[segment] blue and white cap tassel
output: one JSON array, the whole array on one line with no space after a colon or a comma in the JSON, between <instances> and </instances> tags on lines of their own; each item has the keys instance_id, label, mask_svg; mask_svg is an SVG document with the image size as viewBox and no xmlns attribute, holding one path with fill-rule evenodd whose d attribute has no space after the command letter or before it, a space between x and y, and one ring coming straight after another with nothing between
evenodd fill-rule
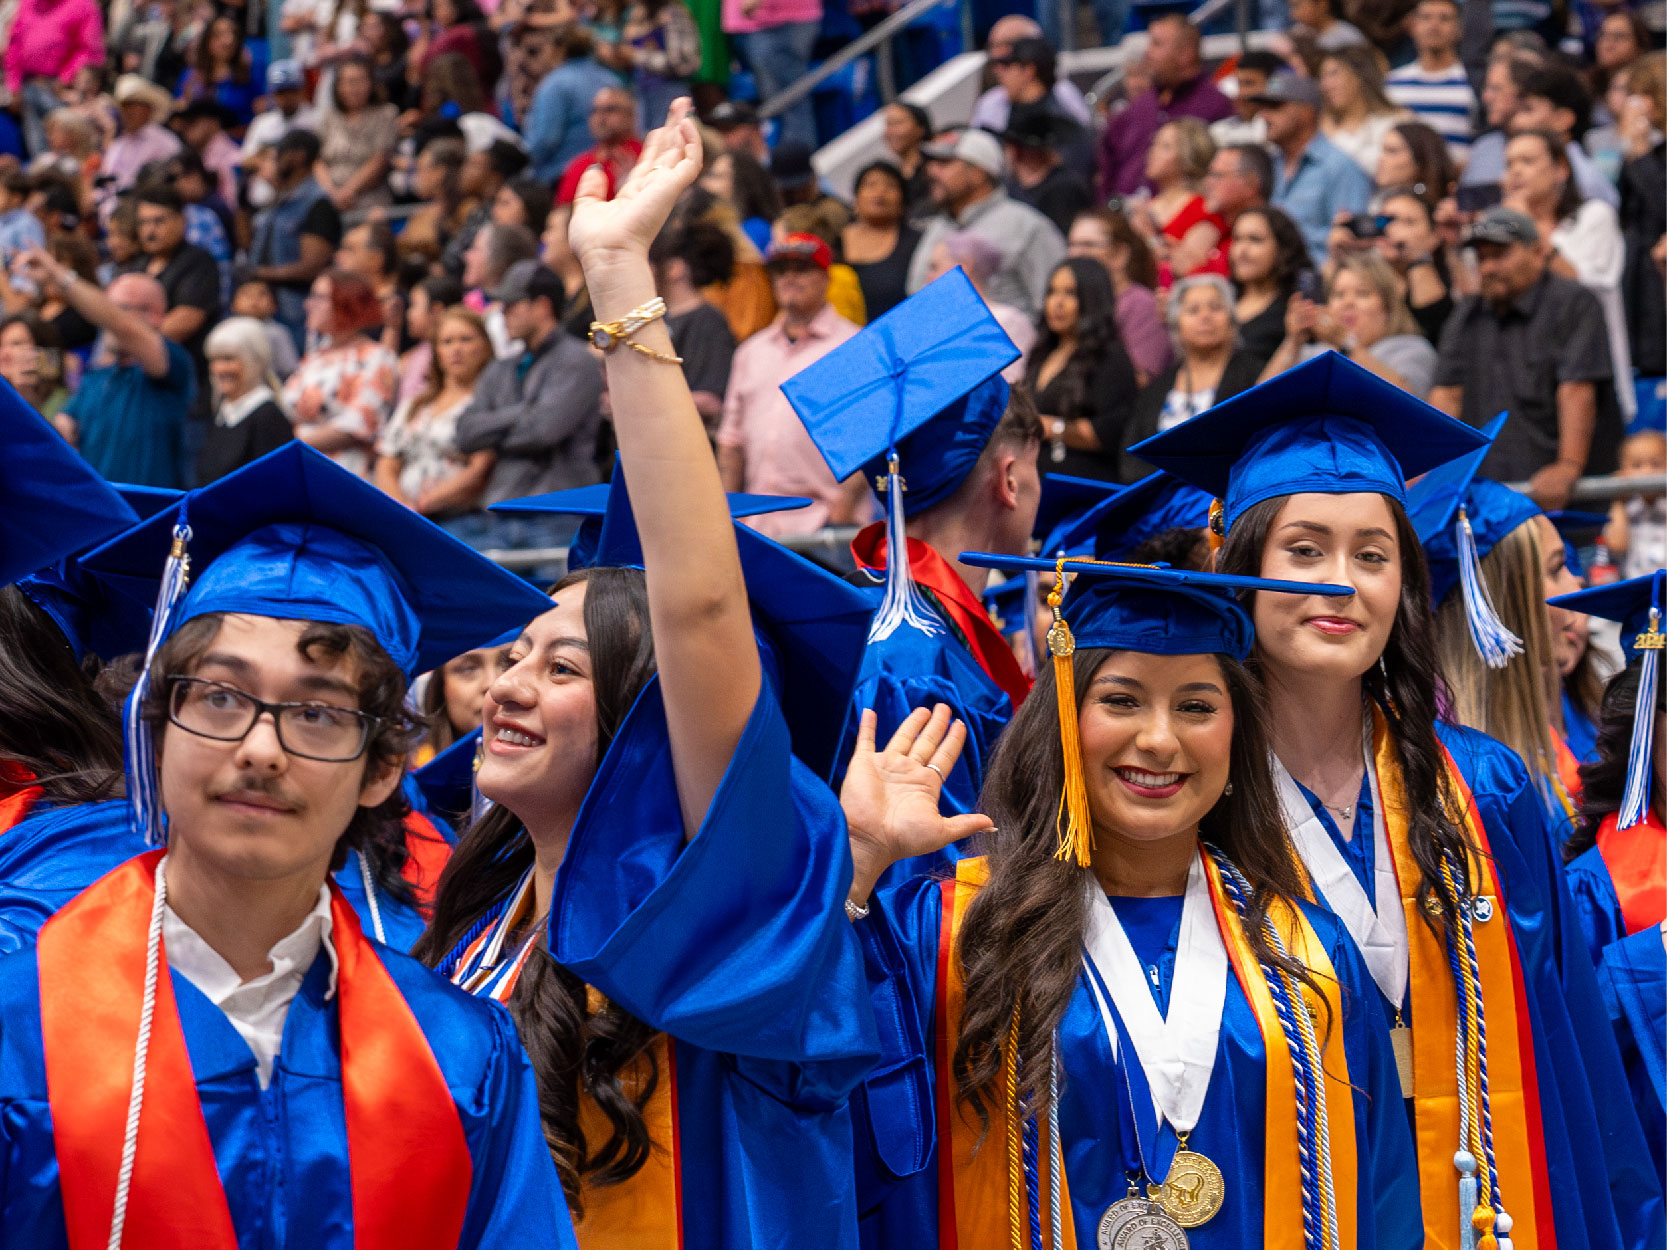
<instances>
[{"instance_id":1,"label":"blue and white cap tassel","mask_svg":"<svg viewBox=\"0 0 1667 1250\"><path fill-rule=\"evenodd\" d=\"M1653 604L1649 610L1648 629L1634 639L1634 649L1641 657L1633 727L1628 757L1626 785L1618 815L1618 827L1624 830L1642 822L1649 807L1654 722L1664 641L1661 629L1661 610Z\"/></svg>"},{"instance_id":2,"label":"blue and white cap tassel","mask_svg":"<svg viewBox=\"0 0 1667 1250\"><path fill-rule=\"evenodd\" d=\"M1465 508L1460 506L1455 524L1459 564L1459 578L1469 632L1476 650L1490 668L1501 669L1524 650L1522 641L1503 624L1493 604L1481 570L1475 537Z\"/></svg>"},{"instance_id":3,"label":"blue and white cap tassel","mask_svg":"<svg viewBox=\"0 0 1667 1250\"><path fill-rule=\"evenodd\" d=\"M152 668L159 647L172 631L173 617L186 592L189 579L190 559L188 550L192 532L188 522L187 497L180 500L169 555L165 563L140 674L124 706L124 766L132 826L145 837L147 845L160 846L165 840L156 773L152 728L142 713L151 688Z\"/></svg>"},{"instance_id":4,"label":"blue and white cap tassel","mask_svg":"<svg viewBox=\"0 0 1667 1250\"><path fill-rule=\"evenodd\" d=\"M870 643L887 639L905 625L930 636L942 633L943 629L913 580L908 554L903 499L906 484L899 470L898 453L894 445L887 453L887 563L885 593L868 635Z\"/></svg>"}]
</instances>

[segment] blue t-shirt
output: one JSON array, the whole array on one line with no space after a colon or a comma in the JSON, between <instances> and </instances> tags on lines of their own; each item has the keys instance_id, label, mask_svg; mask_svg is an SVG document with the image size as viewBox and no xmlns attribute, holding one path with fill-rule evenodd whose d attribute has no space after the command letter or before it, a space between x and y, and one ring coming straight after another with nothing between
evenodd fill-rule
<instances>
[{"instance_id":1,"label":"blue t-shirt","mask_svg":"<svg viewBox=\"0 0 1667 1250\"><path fill-rule=\"evenodd\" d=\"M184 426L195 394L195 371L190 357L181 345L165 340L169 367L165 377L153 379L136 363L114 365L89 372L64 410L79 423L79 451L94 469L109 481L179 489L188 486L183 441Z\"/></svg>"}]
</instances>

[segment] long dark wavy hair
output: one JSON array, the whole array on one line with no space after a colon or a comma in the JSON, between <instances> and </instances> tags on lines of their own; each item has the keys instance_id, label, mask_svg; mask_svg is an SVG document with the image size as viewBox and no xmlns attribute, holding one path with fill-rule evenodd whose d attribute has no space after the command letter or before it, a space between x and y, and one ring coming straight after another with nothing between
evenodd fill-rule
<instances>
[{"instance_id":1,"label":"long dark wavy hair","mask_svg":"<svg viewBox=\"0 0 1667 1250\"><path fill-rule=\"evenodd\" d=\"M1635 663L1613 676L1604 692L1599 716L1596 741L1597 760L1580 765L1581 802L1575 829L1563 849L1564 861L1571 861L1594 845L1598 829L1606 817L1620 810L1625 789L1631 740L1641 672L1641 666ZM1656 717L1667 715L1667 687L1658 687ZM1658 811L1664 796L1657 795L1654 800Z\"/></svg>"},{"instance_id":2,"label":"long dark wavy hair","mask_svg":"<svg viewBox=\"0 0 1667 1250\"><path fill-rule=\"evenodd\" d=\"M652 1147L643 1112L660 1078L651 1045L658 1032L612 1003L592 1015L584 982L553 960L542 937L525 964L507 1003L536 1073L542 1127L571 1209L582 1213L581 1181L601 1186L622 1182L641 1170ZM635 700L656 671L644 576L639 570L598 568L568 573L553 592L583 582L587 587L583 611L590 653L597 722L598 764ZM506 808L497 806L464 833L439 880L433 922L412 953L431 967L438 966L496 904L503 902L534 863L534 848L523 823ZM608 1120L610 1135L601 1143L587 1142L579 1121L581 1098L588 1093ZM620 1076L631 1068L634 1092L627 1092Z\"/></svg>"},{"instance_id":3,"label":"long dark wavy hair","mask_svg":"<svg viewBox=\"0 0 1667 1250\"><path fill-rule=\"evenodd\" d=\"M117 709L93 685L100 665L94 655L80 663L52 618L14 585L0 589L0 760L28 770L49 800L66 804L94 802L118 796L123 792L122 735Z\"/></svg>"},{"instance_id":4,"label":"long dark wavy hair","mask_svg":"<svg viewBox=\"0 0 1667 1250\"><path fill-rule=\"evenodd\" d=\"M1087 899L1082 868L1056 859L1056 814L1064 778L1053 665L1047 664L1000 740L986 775L980 803L999 831L986 837L989 880L968 908L960 930L959 953L964 972L965 1004L953 1066L960 1100L971 1106L986 1129L1003 1100L1001 1068L1015 1010L1020 1014L1018 1096L1031 1115L1042 1105L1048 1086L1052 1035L1074 992L1087 925ZM1303 893L1303 877L1285 831L1279 799L1269 767L1264 708L1258 684L1248 670L1230 657L1218 655L1234 714L1230 772L1232 787L1200 822L1200 837L1214 844L1240 869L1253 888L1244 928L1252 948L1263 963L1284 969L1319 992L1314 975L1294 959L1276 954L1260 925L1274 899L1294 900ZM1096 671L1113 651L1079 648L1072 661L1079 710Z\"/></svg>"},{"instance_id":5,"label":"long dark wavy hair","mask_svg":"<svg viewBox=\"0 0 1667 1250\"><path fill-rule=\"evenodd\" d=\"M1466 834L1450 814L1459 810L1458 798L1447 778L1435 725L1439 717L1438 667L1434 618L1429 606L1429 572L1424 550L1401 504L1386 496L1394 521L1403 569L1397 614L1379 664L1362 675L1365 692L1385 714L1398 749L1409 822L1408 843L1421 874L1420 911L1428 921L1433 898L1445 923L1456 920L1442 884L1442 859L1452 855L1462 885L1468 866ZM1268 534L1288 496L1279 496L1250 506L1232 526L1218 555L1218 572L1260 576ZM1254 653L1249 664L1254 671L1260 667Z\"/></svg>"},{"instance_id":6,"label":"long dark wavy hair","mask_svg":"<svg viewBox=\"0 0 1667 1250\"><path fill-rule=\"evenodd\" d=\"M1074 346L1069 362L1051 383L1060 399L1049 411L1066 420L1091 416L1095 402L1091 390L1095 372L1110 352L1123 350L1116 320L1116 301L1108 274L1098 261L1080 257L1061 261L1050 274L1049 281L1064 268L1074 275L1078 308ZM1061 345L1061 336L1048 327L1045 315L1038 320L1038 336L1026 362L1024 379L1034 395L1040 391L1036 381L1046 359Z\"/></svg>"}]
</instances>

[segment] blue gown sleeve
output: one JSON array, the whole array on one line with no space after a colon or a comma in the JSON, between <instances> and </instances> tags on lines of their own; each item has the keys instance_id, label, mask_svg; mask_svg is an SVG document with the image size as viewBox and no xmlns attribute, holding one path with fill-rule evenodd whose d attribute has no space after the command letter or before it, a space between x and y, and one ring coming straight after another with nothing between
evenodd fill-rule
<instances>
[{"instance_id":1,"label":"blue gown sleeve","mask_svg":"<svg viewBox=\"0 0 1667 1250\"><path fill-rule=\"evenodd\" d=\"M575 1235L559 1181L544 1138L533 1071L507 1011L494 1003L491 1040L492 1054L486 1075L476 1090L477 1105L467 1111L490 1118L490 1127L483 1148L475 1152L469 1206L458 1250L487 1250L506 1246L576 1250Z\"/></svg>"},{"instance_id":2,"label":"blue gown sleeve","mask_svg":"<svg viewBox=\"0 0 1667 1250\"><path fill-rule=\"evenodd\" d=\"M1660 929L1652 927L1617 942L1605 951L1599 971L1600 987L1614 1027L1627 1074L1629 1090L1640 1112L1658 1175L1667 1160L1667 1028L1667 954Z\"/></svg>"},{"instance_id":3,"label":"blue gown sleeve","mask_svg":"<svg viewBox=\"0 0 1667 1250\"><path fill-rule=\"evenodd\" d=\"M1611 876L1596 846L1584 852L1566 866L1564 872L1574 911L1594 964L1598 964L1606 947L1626 936L1625 924Z\"/></svg>"},{"instance_id":4,"label":"blue gown sleeve","mask_svg":"<svg viewBox=\"0 0 1667 1250\"><path fill-rule=\"evenodd\" d=\"M737 1057L744 1074L792 1104L814 1108L840 1104L870 1067L878 1050L865 1001L860 951L842 907L852 875L846 826L835 795L792 755L787 728L772 693L763 689L702 826L685 845L660 688L652 681L627 717L599 767L577 821L554 888L549 944L556 959L632 1014L681 1041Z\"/></svg>"}]
</instances>

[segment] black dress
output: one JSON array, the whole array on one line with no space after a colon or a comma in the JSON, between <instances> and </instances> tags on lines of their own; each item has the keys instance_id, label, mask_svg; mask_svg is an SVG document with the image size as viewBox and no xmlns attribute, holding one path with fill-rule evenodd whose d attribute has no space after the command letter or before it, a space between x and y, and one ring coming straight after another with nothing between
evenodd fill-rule
<instances>
[{"instance_id":1,"label":"black dress","mask_svg":"<svg viewBox=\"0 0 1667 1250\"><path fill-rule=\"evenodd\" d=\"M857 276L864 300L867 317L871 321L901 302L907 295L907 280L912 258L922 236L921 232L905 224L899 228L896 244L890 254L881 260L851 265Z\"/></svg>"},{"instance_id":2,"label":"black dress","mask_svg":"<svg viewBox=\"0 0 1667 1250\"><path fill-rule=\"evenodd\" d=\"M1258 368L1265 366L1285 337L1285 318L1291 291L1281 293L1262 313L1239 325L1238 342L1242 350L1258 360Z\"/></svg>"},{"instance_id":3,"label":"black dress","mask_svg":"<svg viewBox=\"0 0 1667 1250\"><path fill-rule=\"evenodd\" d=\"M1128 453L1128 448L1158 432L1158 423L1169 393L1175 387L1182 366L1178 361L1143 388L1136 397L1131 415L1125 427L1121 456L1121 471L1125 482L1135 481L1153 472L1153 466ZM1215 402L1219 403L1256 385L1264 363L1240 348L1229 358L1215 393Z\"/></svg>"},{"instance_id":4,"label":"black dress","mask_svg":"<svg viewBox=\"0 0 1667 1250\"><path fill-rule=\"evenodd\" d=\"M1045 438L1038 461L1041 471L1115 482L1124 480L1120 473L1120 451L1124 443L1124 433L1139 389L1133 366L1121 343L1114 343L1090 373L1086 401L1078 411L1060 411L1065 402L1064 369L1035 395L1039 414L1071 420L1085 418L1091 423L1103 449L1099 452L1085 452L1066 447L1059 455L1059 445Z\"/></svg>"},{"instance_id":5,"label":"black dress","mask_svg":"<svg viewBox=\"0 0 1667 1250\"><path fill-rule=\"evenodd\" d=\"M196 464L196 486L206 485L292 440L293 430L290 421L276 404L268 399L234 426L223 426L217 420L208 424Z\"/></svg>"}]
</instances>

